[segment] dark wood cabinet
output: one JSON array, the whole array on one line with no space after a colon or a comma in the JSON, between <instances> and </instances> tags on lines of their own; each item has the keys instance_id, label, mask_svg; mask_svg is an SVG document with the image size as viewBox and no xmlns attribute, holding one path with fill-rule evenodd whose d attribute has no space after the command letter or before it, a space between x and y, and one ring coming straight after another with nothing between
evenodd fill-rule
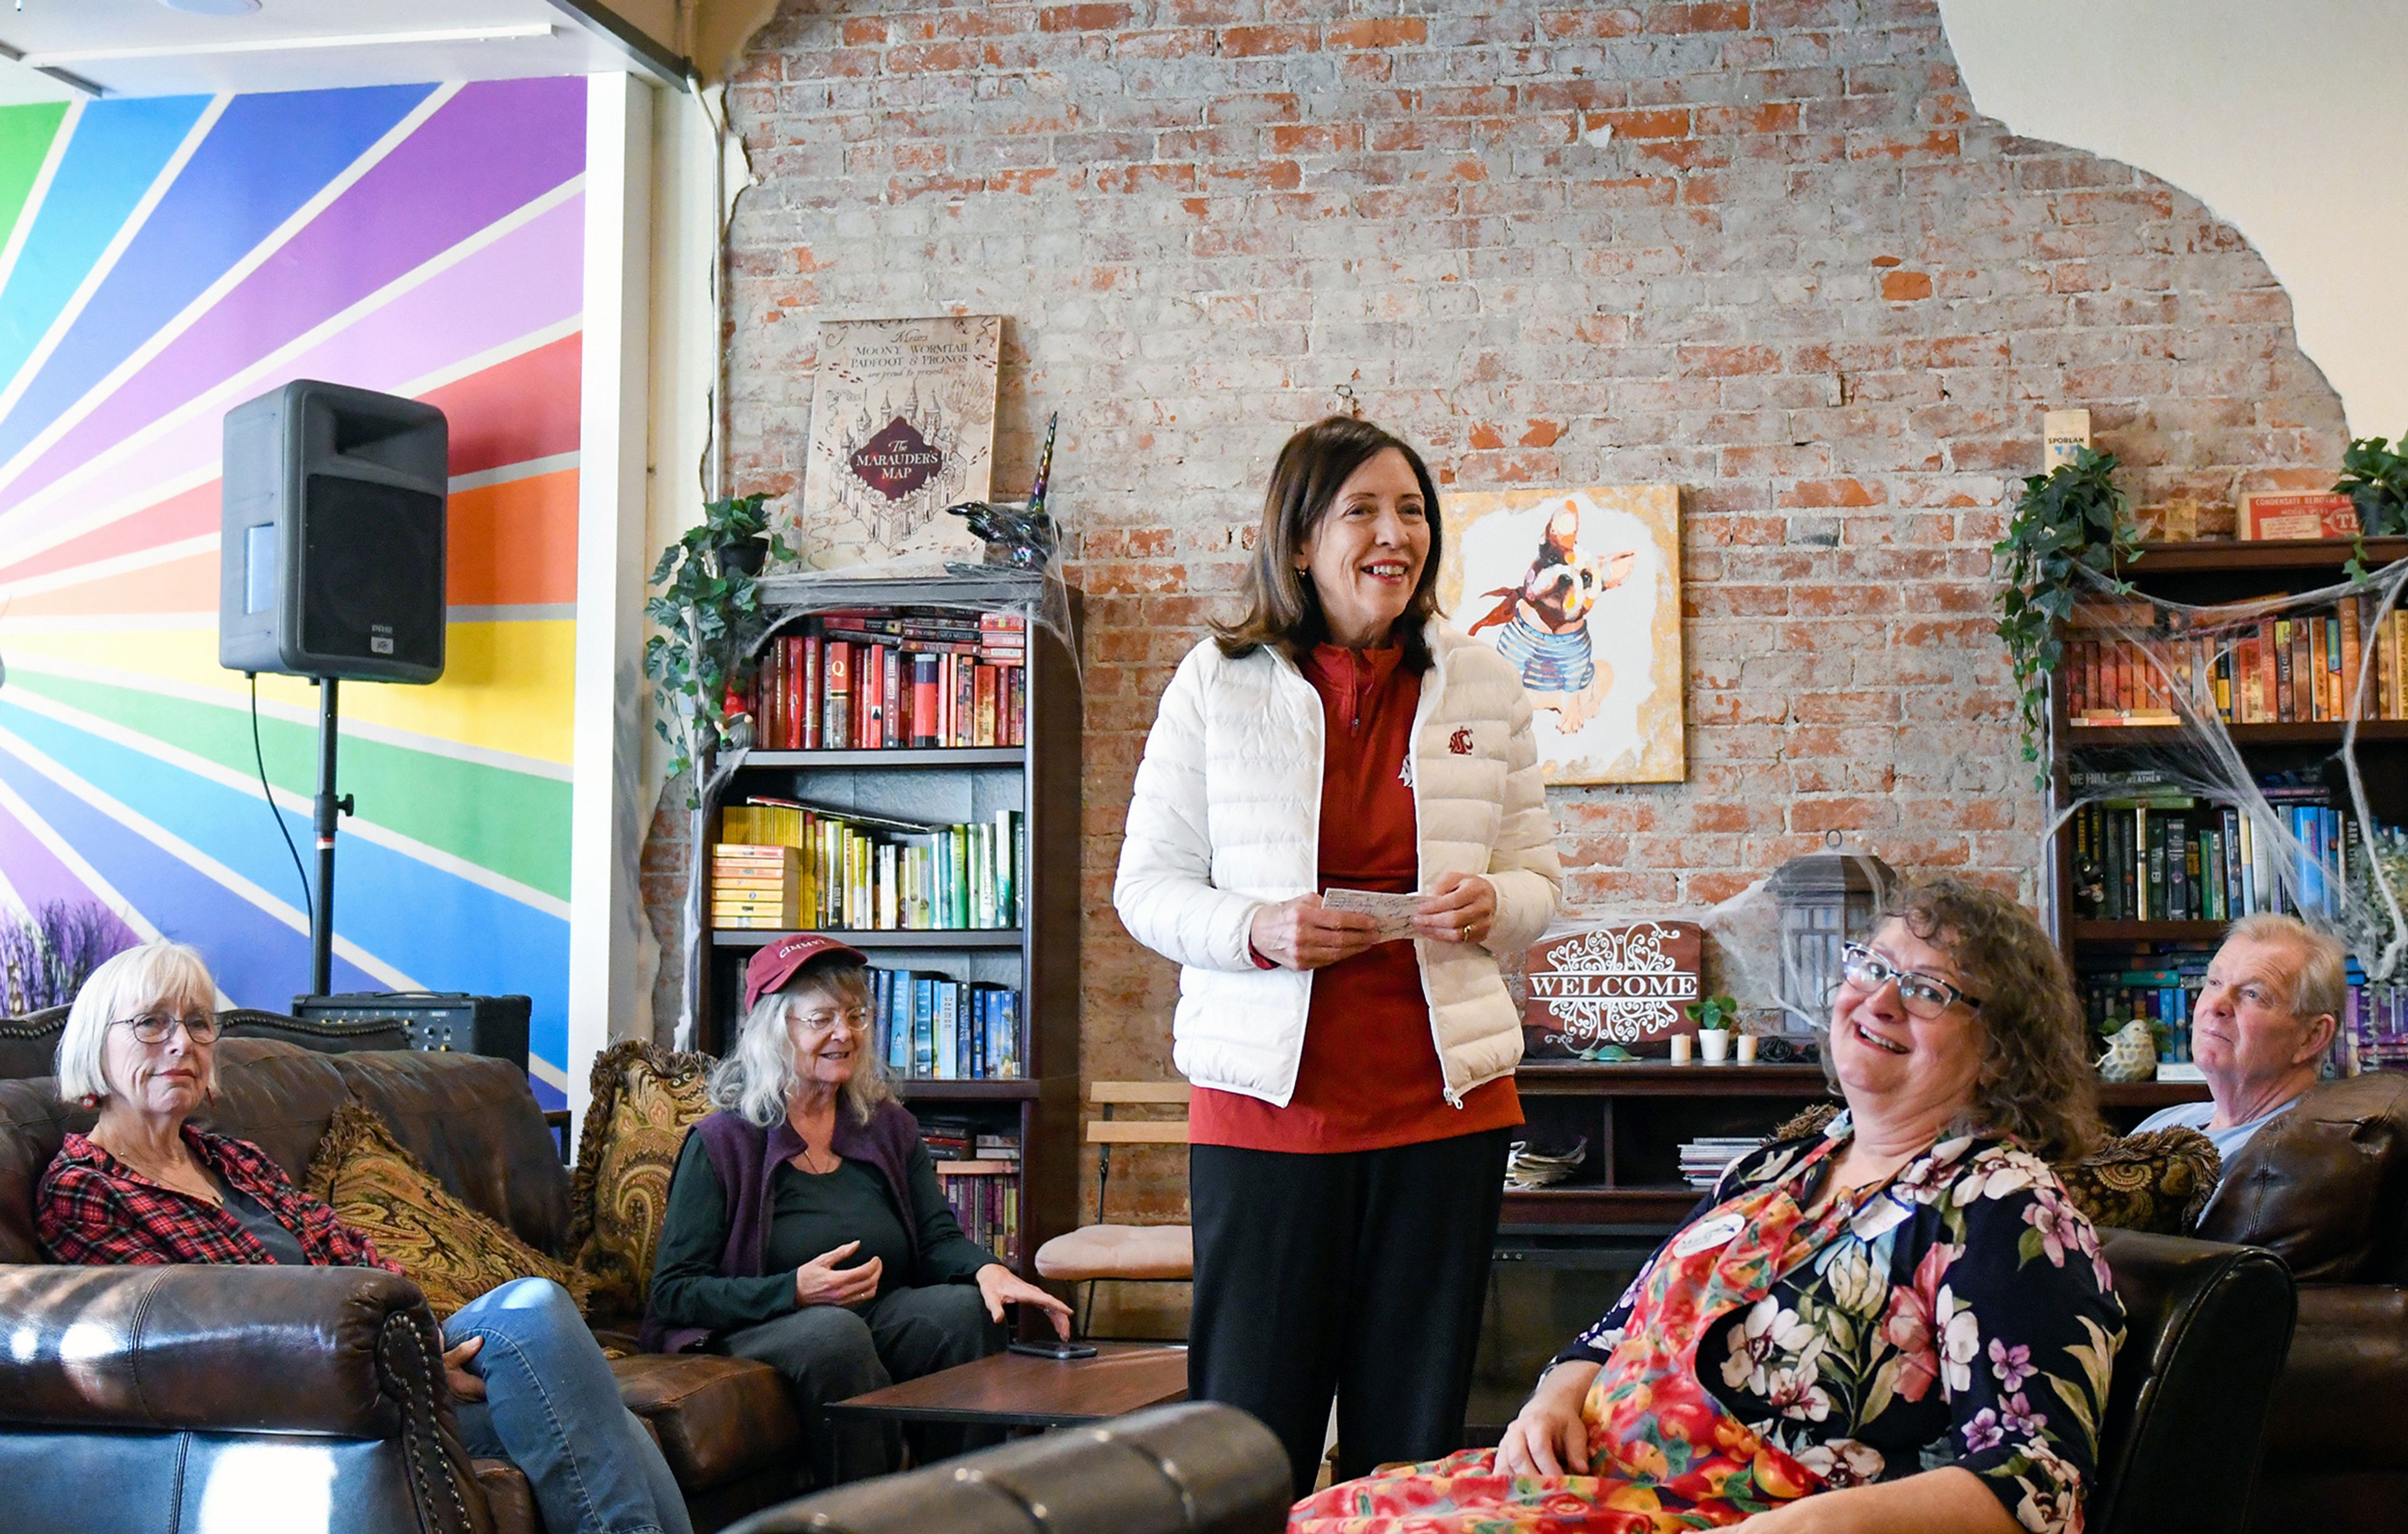
<instances>
[{"instance_id":1,"label":"dark wood cabinet","mask_svg":"<svg viewBox=\"0 0 2408 1534\"><path fill-rule=\"evenodd\" d=\"M1007 746L724 751L710 765L698 817L694 873L705 925L689 958L696 986L697 1046L724 1053L739 1017L744 966L778 931L710 930L711 856L723 808L761 795L865 814L941 822L990 819L999 808L1025 816L1020 924L1003 929L824 930L862 949L878 967L943 971L963 981L996 981L1022 993L1024 1076L1014 1079L897 1079L895 1090L920 1116L962 1120L978 1131L1016 1134L1022 1149L1013 1246L1020 1271L1030 1275L1036 1247L1076 1224L1079 1112L1081 789L1083 715L1074 646L1083 605L1078 590L1007 574L939 579L764 578L761 589L776 639L818 614L840 610L917 607L1021 614L1027 621L1025 745Z\"/></svg>"},{"instance_id":2,"label":"dark wood cabinet","mask_svg":"<svg viewBox=\"0 0 2408 1534\"><path fill-rule=\"evenodd\" d=\"M1819 1065L1680 1065L1644 1061L1626 1063L1524 1064L1515 1074L1528 1132L1561 1143L1576 1133L1589 1141L1588 1158L1576 1178L1546 1189L1507 1191L1501 1223L1509 1249L1514 1238L1587 1236L1650 1244L1691 1210L1701 1196L1678 1175L1678 1145L1706 1136L1763 1136L1813 1102L1834 1100ZM2207 1096L2200 1083L2101 1084L2102 1109L2119 1129L2160 1108Z\"/></svg>"}]
</instances>

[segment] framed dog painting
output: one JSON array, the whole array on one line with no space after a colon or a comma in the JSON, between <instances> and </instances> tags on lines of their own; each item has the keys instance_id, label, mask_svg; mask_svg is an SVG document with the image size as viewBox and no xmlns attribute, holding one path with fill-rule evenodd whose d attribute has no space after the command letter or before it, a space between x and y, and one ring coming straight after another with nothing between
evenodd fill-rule
<instances>
[{"instance_id":1,"label":"framed dog painting","mask_svg":"<svg viewBox=\"0 0 2408 1534\"><path fill-rule=\"evenodd\" d=\"M1454 493L1443 498L1444 546L1440 552L1440 597L1454 627L1494 648L1517 667L1536 708L1539 752L1548 784L1670 782L1686 778L1678 487L1654 485Z\"/></svg>"}]
</instances>

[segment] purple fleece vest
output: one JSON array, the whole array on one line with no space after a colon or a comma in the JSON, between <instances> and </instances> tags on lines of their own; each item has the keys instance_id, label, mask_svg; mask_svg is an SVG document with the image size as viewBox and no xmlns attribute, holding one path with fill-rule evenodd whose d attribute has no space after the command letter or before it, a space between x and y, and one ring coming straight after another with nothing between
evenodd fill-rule
<instances>
[{"instance_id":1,"label":"purple fleece vest","mask_svg":"<svg viewBox=\"0 0 2408 1534\"><path fill-rule=\"evenodd\" d=\"M697 1123L690 1132L698 1135L730 1207L727 1238L719 1267L723 1277L758 1277L764 1273L774 1207L772 1181L778 1167L802 1152L804 1143L789 1121L782 1119L765 1129L732 1111L722 1109ZM908 1172L911 1149L921 1142L917 1119L898 1103L891 1101L878 1106L866 1125L839 1105L830 1145L838 1157L867 1162L883 1174L917 1257L919 1214L912 1202ZM647 1351L680 1353L710 1336L707 1328L667 1327L647 1307L638 1344Z\"/></svg>"}]
</instances>

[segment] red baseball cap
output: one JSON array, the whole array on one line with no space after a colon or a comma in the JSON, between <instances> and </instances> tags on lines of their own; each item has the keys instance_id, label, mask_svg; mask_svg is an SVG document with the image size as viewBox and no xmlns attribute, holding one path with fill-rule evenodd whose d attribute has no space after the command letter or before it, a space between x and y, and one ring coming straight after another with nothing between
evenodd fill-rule
<instances>
[{"instance_id":1,"label":"red baseball cap","mask_svg":"<svg viewBox=\"0 0 2408 1534\"><path fill-rule=\"evenodd\" d=\"M809 962L831 953L844 956L858 963L867 963L866 954L831 937L810 932L786 935L760 949L746 966L744 1009L749 1013L762 995L777 990Z\"/></svg>"}]
</instances>

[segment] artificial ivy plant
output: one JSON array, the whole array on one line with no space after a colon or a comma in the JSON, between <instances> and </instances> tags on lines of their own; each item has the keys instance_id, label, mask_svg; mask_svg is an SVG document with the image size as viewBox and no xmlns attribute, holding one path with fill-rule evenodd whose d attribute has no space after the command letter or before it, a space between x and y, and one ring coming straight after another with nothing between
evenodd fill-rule
<instances>
[{"instance_id":1,"label":"artificial ivy plant","mask_svg":"<svg viewBox=\"0 0 2408 1534\"><path fill-rule=\"evenodd\" d=\"M708 502L703 521L665 548L647 583L663 589L647 603L646 614L661 630L646 643L643 670L654 684L655 729L671 748L670 774L685 774L720 739L727 724L727 699L732 683L741 683L752 651L767 631L758 590L760 560L746 557L768 531L766 492ZM769 538L769 552L781 561L794 557L780 536Z\"/></svg>"},{"instance_id":2,"label":"artificial ivy plant","mask_svg":"<svg viewBox=\"0 0 2408 1534\"><path fill-rule=\"evenodd\" d=\"M2045 476L2028 476L2006 533L1993 547L2006 561L1997 632L2007 646L2019 695L2024 760L2042 761L2045 738L2048 678L2062 660L2061 625L2072 617L2081 570L2102 576L2115 594L2128 594L2132 588L2116 574L2120 566L2139 558L2141 536L2129 518L2127 499L2111 479L2119 462L2114 455L2086 447ZM2048 778L2044 765L2037 782L2044 787Z\"/></svg>"},{"instance_id":3,"label":"artificial ivy plant","mask_svg":"<svg viewBox=\"0 0 2408 1534\"><path fill-rule=\"evenodd\" d=\"M2408 533L2408 433L2402 434L2396 451L2385 437L2352 439L2343 460L2343 472L2332 490L2350 498L2358 512L2362 536L2380 536Z\"/></svg>"}]
</instances>

